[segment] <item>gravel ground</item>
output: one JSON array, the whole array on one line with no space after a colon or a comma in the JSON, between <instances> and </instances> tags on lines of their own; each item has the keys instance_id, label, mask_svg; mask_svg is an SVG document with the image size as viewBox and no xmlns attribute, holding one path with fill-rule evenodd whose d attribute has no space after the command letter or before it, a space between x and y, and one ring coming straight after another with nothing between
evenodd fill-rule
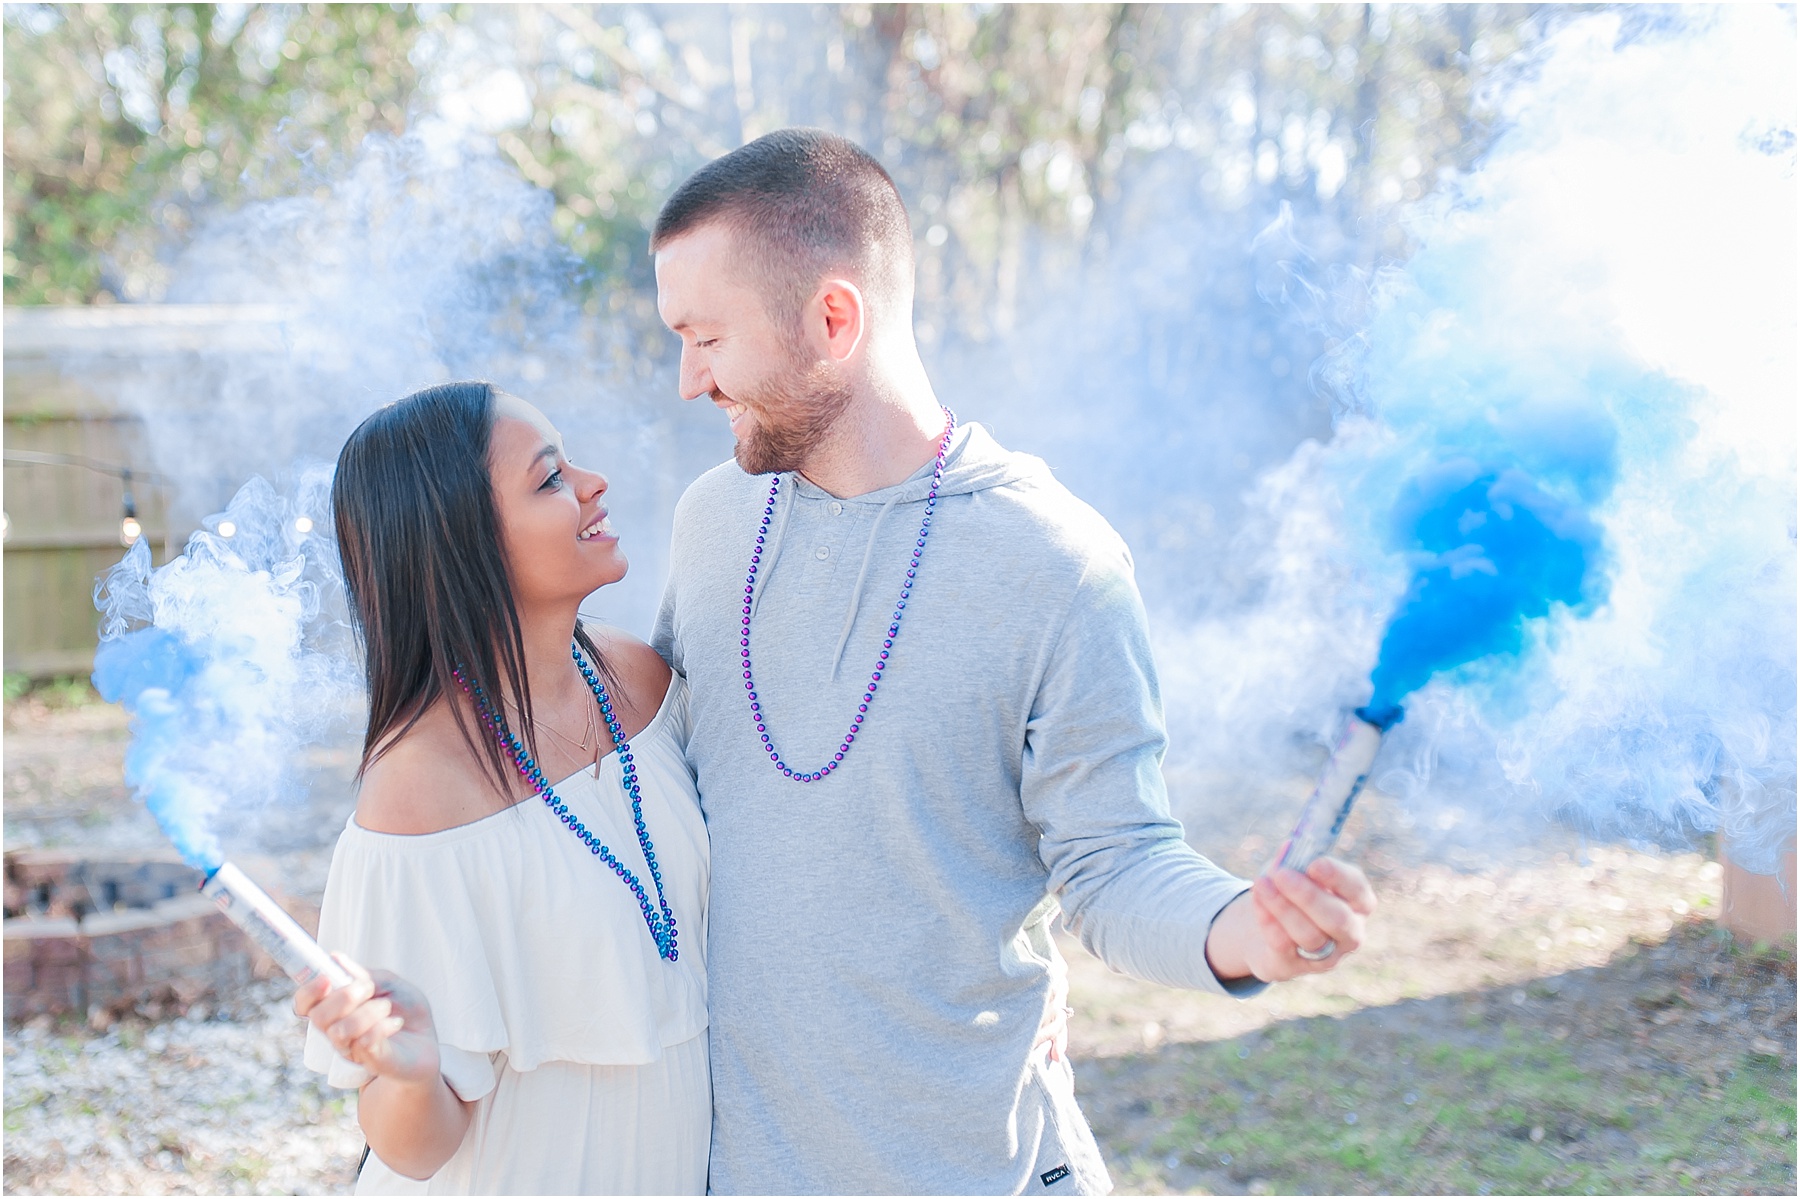
<instances>
[{"instance_id":1,"label":"gravel ground","mask_svg":"<svg viewBox=\"0 0 1800 1199\"><path fill-rule=\"evenodd\" d=\"M303 1027L289 1009L292 988L278 978L175 1014L151 1006L103 1029L69 1018L6 1026L4 1042L5 1110L4 1187L7 1194L320 1194L348 1192L363 1145L352 1092L336 1091L300 1063ZM77 847L118 850L167 848L160 832L123 783L123 756L129 738L123 712L72 690L33 694L5 704L5 847ZM313 801L306 809L262 813L232 841L264 852L265 882L314 903L322 892L329 851L348 809L354 746L336 745L315 751Z\"/></svg>"},{"instance_id":2,"label":"gravel ground","mask_svg":"<svg viewBox=\"0 0 1800 1199\"><path fill-rule=\"evenodd\" d=\"M301 1064L302 1026L288 1007L291 990L282 980L253 984L219 1012L199 1004L178 1018L153 1023L135 1015L103 1032L44 1018L5 1033L5 1191L22 1194L252 1194L341 1193L349 1190L363 1142L355 1121L353 1094L331 1089Z\"/></svg>"}]
</instances>

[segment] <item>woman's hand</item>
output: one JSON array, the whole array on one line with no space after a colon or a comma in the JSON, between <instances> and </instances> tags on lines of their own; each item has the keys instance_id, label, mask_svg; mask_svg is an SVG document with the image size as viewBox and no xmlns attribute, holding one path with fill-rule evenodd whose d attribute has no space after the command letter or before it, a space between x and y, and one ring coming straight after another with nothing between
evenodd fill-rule
<instances>
[{"instance_id":1,"label":"woman's hand","mask_svg":"<svg viewBox=\"0 0 1800 1199\"><path fill-rule=\"evenodd\" d=\"M1363 943L1367 918L1375 910L1375 895L1366 877L1357 867L1328 856L1315 860L1304 873L1280 866L1255 881L1250 892L1231 901L1215 920L1206 942L1207 959L1221 980L1253 975L1264 982L1282 981L1303 975L1329 972Z\"/></svg>"},{"instance_id":2,"label":"woman's hand","mask_svg":"<svg viewBox=\"0 0 1800 1199\"><path fill-rule=\"evenodd\" d=\"M442 1077L438 1042L428 1002L416 988L387 971L370 972L339 952L332 955L351 976L351 984L330 991L327 979L316 978L296 991L294 1010L324 1034L338 1053L375 1076L362 1086L357 1116L372 1149L386 1165L409 1179L429 1179L457 1150L469 1126L473 1104L461 1100Z\"/></svg>"},{"instance_id":3,"label":"woman's hand","mask_svg":"<svg viewBox=\"0 0 1800 1199\"><path fill-rule=\"evenodd\" d=\"M1051 972L1051 993L1034 1042L1033 1051L1048 1045L1047 1057L1052 1063L1066 1056L1069 1038L1069 1024L1074 1012L1068 1005L1069 991L1067 963L1059 963L1060 967Z\"/></svg>"},{"instance_id":4,"label":"woman's hand","mask_svg":"<svg viewBox=\"0 0 1800 1199\"><path fill-rule=\"evenodd\" d=\"M353 978L350 984L331 991L325 977L316 978L296 991L293 1010L322 1032L340 1055L378 1077L416 1084L434 1083L441 1071L438 1043L427 1000L416 988L387 971L370 972L341 953L332 956Z\"/></svg>"}]
</instances>

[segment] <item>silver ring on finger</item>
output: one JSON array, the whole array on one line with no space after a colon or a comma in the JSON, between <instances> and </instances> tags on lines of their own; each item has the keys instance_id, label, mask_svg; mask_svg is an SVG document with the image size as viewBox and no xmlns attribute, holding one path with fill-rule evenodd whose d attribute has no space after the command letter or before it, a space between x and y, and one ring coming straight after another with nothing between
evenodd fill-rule
<instances>
[{"instance_id":1,"label":"silver ring on finger","mask_svg":"<svg viewBox=\"0 0 1800 1199\"><path fill-rule=\"evenodd\" d=\"M1330 958L1337 950L1337 944L1334 939L1328 939L1322 946L1311 950L1298 946L1294 947L1296 955L1309 962L1319 962Z\"/></svg>"}]
</instances>

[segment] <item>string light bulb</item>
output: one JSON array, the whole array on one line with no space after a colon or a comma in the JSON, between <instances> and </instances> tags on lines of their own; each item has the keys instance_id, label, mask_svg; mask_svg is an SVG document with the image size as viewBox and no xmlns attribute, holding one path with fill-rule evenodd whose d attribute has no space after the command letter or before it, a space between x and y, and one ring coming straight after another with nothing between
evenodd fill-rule
<instances>
[{"instance_id":1,"label":"string light bulb","mask_svg":"<svg viewBox=\"0 0 1800 1199\"><path fill-rule=\"evenodd\" d=\"M235 523L229 520L221 520L217 526L217 531L218 535L224 538L230 538L234 537L237 530Z\"/></svg>"},{"instance_id":2,"label":"string light bulb","mask_svg":"<svg viewBox=\"0 0 1800 1199\"><path fill-rule=\"evenodd\" d=\"M314 522L309 516L301 515L294 520L293 526L296 533L303 535L310 533L314 527Z\"/></svg>"},{"instance_id":3,"label":"string light bulb","mask_svg":"<svg viewBox=\"0 0 1800 1199\"><path fill-rule=\"evenodd\" d=\"M122 493L122 516L119 532L119 544L126 548L132 547L143 534L142 526L137 517L134 496L131 489L131 472L124 469L121 473Z\"/></svg>"}]
</instances>

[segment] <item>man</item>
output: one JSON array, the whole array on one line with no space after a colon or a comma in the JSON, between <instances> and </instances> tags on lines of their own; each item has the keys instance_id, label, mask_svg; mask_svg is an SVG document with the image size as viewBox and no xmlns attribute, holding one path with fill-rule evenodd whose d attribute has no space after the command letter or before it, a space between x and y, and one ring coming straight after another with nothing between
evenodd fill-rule
<instances>
[{"instance_id":1,"label":"man","mask_svg":"<svg viewBox=\"0 0 1800 1199\"><path fill-rule=\"evenodd\" d=\"M1112 1184L1074 1097L1070 1067L1032 1048L1060 961L1050 933L1058 907L1084 944L1114 967L1157 982L1232 994L1333 965L1358 945L1374 899L1360 871L1333 861L1245 884L1190 850L1168 808L1160 767L1165 738L1146 625L1125 545L1102 519L1058 484L1040 460L1003 450L980 425L949 426L912 339L912 231L886 171L849 141L815 130L781 130L714 161L683 184L663 209L653 236L661 317L682 340L680 394L711 398L731 419L737 458L698 479L677 507L670 578L652 642L693 683L690 751L714 845L708 940L715 1110L711 1186L716 1192L1106 1192Z\"/></svg>"}]
</instances>

